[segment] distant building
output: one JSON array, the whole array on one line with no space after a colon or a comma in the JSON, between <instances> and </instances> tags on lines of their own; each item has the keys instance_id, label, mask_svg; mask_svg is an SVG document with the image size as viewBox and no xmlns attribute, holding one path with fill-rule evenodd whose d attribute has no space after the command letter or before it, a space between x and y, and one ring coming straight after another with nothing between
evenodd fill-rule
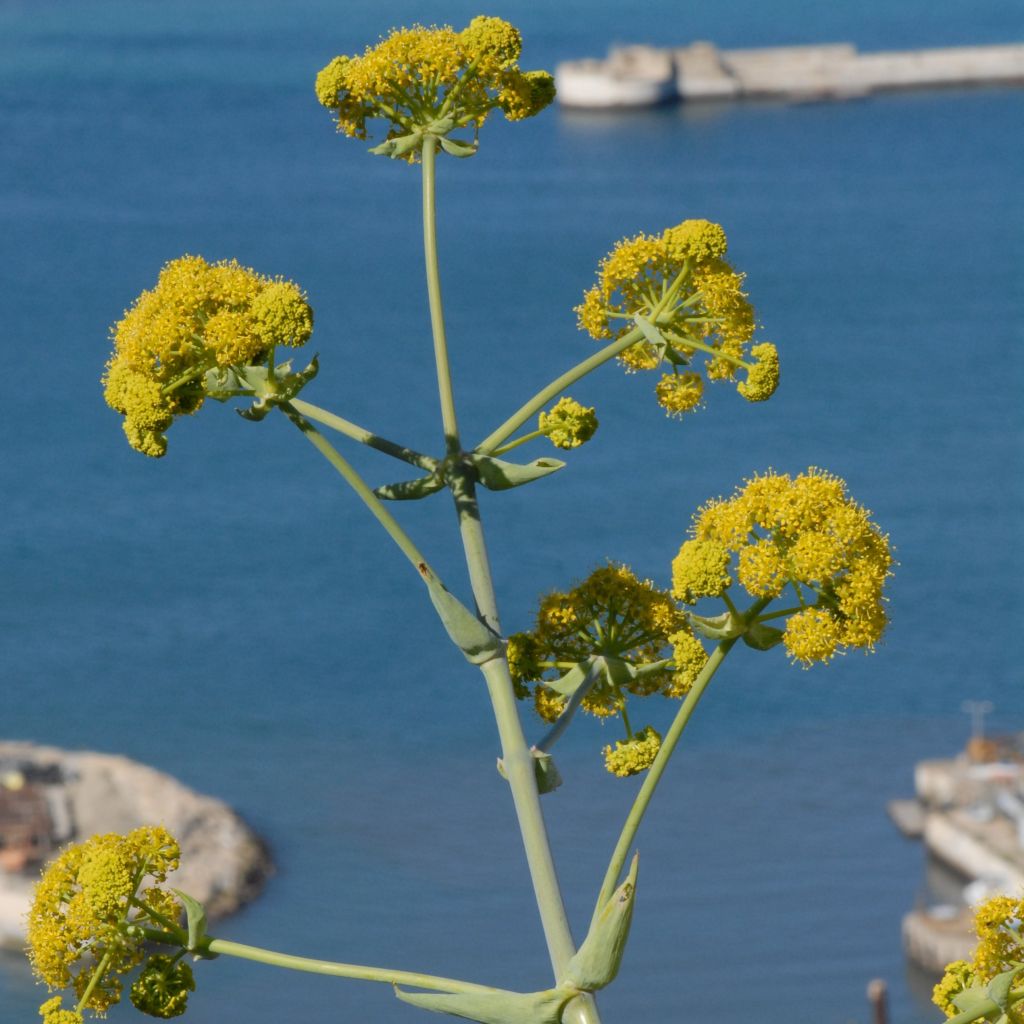
<instances>
[{"instance_id":1,"label":"distant building","mask_svg":"<svg viewBox=\"0 0 1024 1024\"><path fill-rule=\"evenodd\" d=\"M0 869L9 872L21 872L27 868L40 866L52 854L54 847L54 825L46 796L40 788L29 783L16 773L10 773L0 780Z\"/></svg>"}]
</instances>

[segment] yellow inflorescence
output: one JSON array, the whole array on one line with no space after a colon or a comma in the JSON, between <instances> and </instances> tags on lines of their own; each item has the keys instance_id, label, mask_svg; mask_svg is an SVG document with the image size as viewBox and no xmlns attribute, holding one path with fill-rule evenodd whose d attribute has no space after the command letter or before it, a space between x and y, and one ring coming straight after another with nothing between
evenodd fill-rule
<instances>
[{"instance_id":1,"label":"yellow inflorescence","mask_svg":"<svg viewBox=\"0 0 1024 1024\"><path fill-rule=\"evenodd\" d=\"M612 563L595 570L587 579L569 591L549 593L541 600L534 631L512 635L508 644L509 665L521 698L531 694L526 684L533 683L532 693L537 713L547 721L554 721L566 707L566 699L547 685L592 656L603 656L606 668L581 700L583 709L599 717L615 716L623 710L628 696L642 696L657 693L673 697L683 695L706 658L701 643L692 636L684 617L669 594L636 576L628 567ZM669 648L672 644L688 652L673 662ZM694 645L686 647L686 636Z\"/></svg>"},{"instance_id":2,"label":"yellow inflorescence","mask_svg":"<svg viewBox=\"0 0 1024 1024\"><path fill-rule=\"evenodd\" d=\"M204 374L211 369L262 364L276 346L300 346L310 338L313 325L312 312L302 291L293 282L265 277L230 260L211 264L197 256L184 256L165 265L154 289L143 292L112 330L114 349L104 377L106 403L125 416L124 429L132 447L155 458L166 453L166 432L177 416L198 411L207 396Z\"/></svg>"},{"instance_id":3,"label":"yellow inflorescence","mask_svg":"<svg viewBox=\"0 0 1024 1024\"><path fill-rule=\"evenodd\" d=\"M964 1010L953 1001L961 994L971 989L978 997L987 995L988 986L996 976L1015 969L1024 959L1024 944L1021 937L1021 928L1024 923L1024 899L998 895L981 904L975 911L974 927L979 940L971 962L960 960L948 964L943 979L934 987L933 1000L950 1019ZM1009 998L1010 1005L1005 1018L1014 1024L1023 1024L1024 1015L1024 977L1017 977L1012 983Z\"/></svg>"},{"instance_id":4,"label":"yellow inflorescence","mask_svg":"<svg viewBox=\"0 0 1024 1024\"><path fill-rule=\"evenodd\" d=\"M647 726L625 741L616 741L614 748L610 745L604 746L603 751L606 768L610 773L620 777L627 777L638 774L648 769L653 763L661 747L661 736L653 727Z\"/></svg>"},{"instance_id":5,"label":"yellow inflorescence","mask_svg":"<svg viewBox=\"0 0 1024 1024\"><path fill-rule=\"evenodd\" d=\"M672 659L675 671L671 685L665 689L665 695L671 697L682 697L690 690L697 677L708 661L708 655L701 641L687 628L669 636L669 641L673 646Z\"/></svg>"},{"instance_id":6,"label":"yellow inflorescence","mask_svg":"<svg viewBox=\"0 0 1024 1024\"><path fill-rule=\"evenodd\" d=\"M594 408L586 408L571 398L565 396L555 404L550 411L539 413L538 426L557 448L568 450L578 447L590 439L597 430L598 422Z\"/></svg>"},{"instance_id":7,"label":"yellow inflorescence","mask_svg":"<svg viewBox=\"0 0 1024 1024\"><path fill-rule=\"evenodd\" d=\"M699 374L689 373L664 374L655 388L656 399L669 416L680 416L695 409L700 405L703 395L703 380Z\"/></svg>"},{"instance_id":8,"label":"yellow inflorescence","mask_svg":"<svg viewBox=\"0 0 1024 1024\"><path fill-rule=\"evenodd\" d=\"M672 564L673 588L675 595L688 604L692 604L702 597L718 597L733 583L729 571L732 557L728 548L715 540L692 539L684 542Z\"/></svg>"},{"instance_id":9,"label":"yellow inflorescence","mask_svg":"<svg viewBox=\"0 0 1024 1024\"><path fill-rule=\"evenodd\" d=\"M177 903L170 894L154 885L142 888L146 882L160 883L178 866L179 850L176 841L163 828L139 828L125 836L110 833L67 848L49 865L36 887L28 918L28 952L35 974L53 990L71 986L80 998L94 981L95 972L102 966L85 1006L101 1014L120 999L122 975L140 963L144 955L143 939L127 934L125 924L139 911L135 902L169 916L177 917ZM60 1010L59 1000L49 1000L41 1010L47 1024L70 1024L69 1011Z\"/></svg>"},{"instance_id":10,"label":"yellow inflorescence","mask_svg":"<svg viewBox=\"0 0 1024 1024\"><path fill-rule=\"evenodd\" d=\"M721 225L694 218L666 230L659 236L643 234L620 241L601 263L597 283L584 294L583 302L576 308L580 327L598 341L610 341L636 329L634 317L642 317L656 326L661 341L645 337L620 353L619 360L628 371L651 370L667 364L673 372L663 375L655 390L657 399L670 415L681 415L699 407L704 383L697 372L678 373L679 368L692 366L699 353L705 357L704 376L709 380L734 380L742 370L747 374L736 388L747 401L763 401L772 395L780 380L776 347L764 341L746 352L755 332L755 314L742 288L743 278L724 260L728 241Z\"/></svg>"},{"instance_id":11,"label":"yellow inflorescence","mask_svg":"<svg viewBox=\"0 0 1024 1024\"><path fill-rule=\"evenodd\" d=\"M39 1009L39 1014L43 1020L43 1024L83 1024L82 1014L76 1011L62 1008L62 999L59 995L44 1002Z\"/></svg>"},{"instance_id":12,"label":"yellow inflorescence","mask_svg":"<svg viewBox=\"0 0 1024 1024\"><path fill-rule=\"evenodd\" d=\"M887 537L871 522L870 514L847 496L844 481L814 468L794 478L770 472L752 479L730 499L710 502L693 518L692 538L683 544L673 564L673 592L678 599L692 605L701 597L723 595L735 578L750 596L769 602L790 591L798 608L787 618L782 639L791 657L805 665L827 661L846 647L873 648L886 627L883 591L893 563Z\"/></svg>"},{"instance_id":13,"label":"yellow inflorescence","mask_svg":"<svg viewBox=\"0 0 1024 1024\"><path fill-rule=\"evenodd\" d=\"M517 66L522 43L518 29L500 18L479 16L460 32L449 26L400 28L360 55L335 57L317 76L315 90L319 102L334 113L339 130L350 137L367 138L367 122L378 117L388 123L387 140L408 140L411 145L390 151L410 161L416 158L424 132L443 137L462 127L477 131L492 110L500 109L509 121L521 120L542 111L554 98L554 79L545 71L522 72Z\"/></svg>"}]
</instances>

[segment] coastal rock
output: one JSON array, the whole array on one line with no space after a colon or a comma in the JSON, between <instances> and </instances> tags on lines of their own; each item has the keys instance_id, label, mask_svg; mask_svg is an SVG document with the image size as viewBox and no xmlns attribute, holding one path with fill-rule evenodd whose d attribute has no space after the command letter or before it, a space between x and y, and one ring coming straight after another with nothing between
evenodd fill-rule
<instances>
[{"instance_id":1,"label":"coastal rock","mask_svg":"<svg viewBox=\"0 0 1024 1024\"><path fill-rule=\"evenodd\" d=\"M62 845L100 833L124 832L143 825L163 825L179 840L182 852L182 866L172 877L172 884L203 902L211 918L226 916L257 896L273 869L266 846L229 806L215 798L198 793L164 773L123 756L84 751L69 751L17 741L0 741L0 794L8 798L0 803L0 930L0 944L20 944L24 937L24 921L40 862ZM48 833L40 836L39 807L47 819ZM19 847L32 850L28 855L19 852ZM27 832L23 822L34 822Z\"/></svg>"}]
</instances>

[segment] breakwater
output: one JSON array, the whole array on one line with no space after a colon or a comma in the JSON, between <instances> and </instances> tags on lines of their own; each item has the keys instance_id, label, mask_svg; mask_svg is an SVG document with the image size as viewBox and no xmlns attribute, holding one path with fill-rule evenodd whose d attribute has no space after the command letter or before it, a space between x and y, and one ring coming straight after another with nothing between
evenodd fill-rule
<instances>
[{"instance_id":1,"label":"breakwater","mask_svg":"<svg viewBox=\"0 0 1024 1024\"><path fill-rule=\"evenodd\" d=\"M606 58L563 62L556 67L557 96L562 105L574 108L606 109L646 107L668 102L768 98L792 100L837 100L857 98L884 91L976 85L1024 85L1024 44L958 47L925 50L861 52L851 43L725 50L703 41L684 47L664 48L636 45L613 47Z\"/></svg>"}]
</instances>

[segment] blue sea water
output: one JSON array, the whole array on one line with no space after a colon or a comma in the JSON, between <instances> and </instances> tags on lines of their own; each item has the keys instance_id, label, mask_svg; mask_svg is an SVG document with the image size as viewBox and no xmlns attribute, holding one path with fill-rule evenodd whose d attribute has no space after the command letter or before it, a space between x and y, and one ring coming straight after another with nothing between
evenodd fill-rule
<instances>
[{"instance_id":1,"label":"blue sea water","mask_svg":"<svg viewBox=\"0 0 1024 1024\"><path fill-rule=\"evenodd\" d=\"M492 770L497 741L481 682L444 641L414 579L359 506L282 419L248 424L218 406L174 427L162 463L132 453L98 394L108 326L171 258L192 251L300 280L315 306L322 370L309 398L421 450L439 447L419 240L419 176L337 136L310 92L313 73L337 53L357 51L394 23L468 21L472 4L99 0L0 1L0 242L4 434L0 466L0 736L127 753L231 802L269 839L279 870L262 899L217 933L289 951L536 988L548 983L547 965L505 785ZM441 248L454 368L465 437L481 437L543 383L592 351L570 311L614 240L696 215L723 222L766 333L782 352L784 386L760 408L720 387L700 415L679 423L663 417L645 380L608 367L572 391L600 411L601 431L564 472L529 489L485 496L484 511L506 627L527 628L535 598L616 557L663 584L693 509L758 470L822 466L842 475L893 538L900 563L891 591L892 630L879 651L804 673L775 653L736 652L702 706L639 841L643 865L633 934L621 977L602 997L605 1021L712 1019L722 1024L866 1021L866 981L887 978L897 1024L929 1021L928 981L905 965L898 930L922 883L922 854L885 820L884 801L909 791L915 760L953 753L965 739L964 698L993 700L999 729L1024 726L1021 680L1022 313L1021 92L983 89L886 96L854 103L673 108L622 116L549 113L524 125L487 124L479 157L441 165ZM849 40L867 49L1020 41L1024 18L1017 2L726 0L715 5L564 3L553 7L516 0L498 11L525 31L524 67L602 52L614 40L677 43L704 37L730 47ZM202 965L188 1018L196 1023L317 1019L412 1020L386 989L220 960ZM545 799L571 914L580 931L635 784L607 777L596 754L607 734L588 720L558 747L564 788ZM398 511L453 588L466 593L451 508L440 498ZM33 1019L41 993L16 955L0 959L0 1024ZM387 459L357 450L352 457L375 484L396 476Z\"/></svg>"}]
</instances>

